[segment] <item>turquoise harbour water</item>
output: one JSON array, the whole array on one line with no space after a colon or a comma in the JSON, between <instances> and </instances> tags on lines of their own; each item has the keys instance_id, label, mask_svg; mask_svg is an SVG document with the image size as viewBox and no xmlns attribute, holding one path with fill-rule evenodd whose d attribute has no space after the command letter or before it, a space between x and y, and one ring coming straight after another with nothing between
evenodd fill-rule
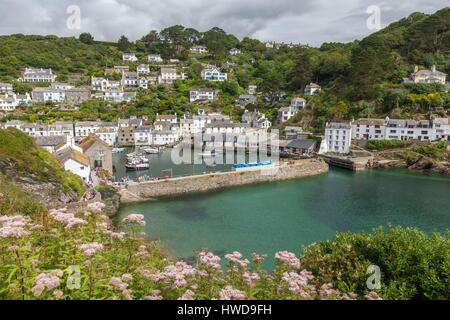
<instances>
[{"instance_id":1,"label":"turquoise harbour water","mask_svg":"<svg viewBox=\"0 0 450 320\"><path fill-rule=\"evenodd\" d=\"M417 227L426 232L447 232L450 228L450 179L442 177L434 177L402 171L386 171L376 170L357 173L336 169L332 169L328 174L299 180L235 188L212 193L189 195L150 202L125 206L120 211L121 218L132 212L143 213L147 221L146 232L151 239L158 240L176 257L192 261L196 251L207 249L221 256L232 251L240 251L249 257L252 252L269 255L267 265L273 264L273 256L277 251L284 250L301 253L302 247L317 242L330 239L338 232L351 231L369 231L379 226L396 225Z\"/></svg>"}]
</instances>

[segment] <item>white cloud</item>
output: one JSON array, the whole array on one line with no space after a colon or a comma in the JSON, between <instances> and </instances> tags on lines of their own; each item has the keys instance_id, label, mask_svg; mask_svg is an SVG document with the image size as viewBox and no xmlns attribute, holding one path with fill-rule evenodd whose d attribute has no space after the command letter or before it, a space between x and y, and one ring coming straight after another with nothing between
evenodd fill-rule
<instances>
[{"instance_id":1,"label":"white cloud","mask_svg":"<svg viewBox=\"0 0 450 320\"><path fill-rule=\"evenodd\" d=\"M134 40L140 38L152 29L159 30L177 23L203 31L215 26L219 27L240 37L250 36L265 40L306 43L319 46L322 42L335 41L350 41L365 36L371 32L366 26L367 15L366 10L369 5L378 5L381 9L381 21L384 26L417 11L431 13L445 7L447 0L397 0L394 5L391 1L369 0L249 0L150 0L33 0L0 0L0 8L7 8L8 15L4 15L0 21L0 34L22 33L29 34L55 34L65 36L88 32L92 33L97 40L116 40L122 33ZM65 27L68 16L66 10L69 5L78 5L81 10L81 30L72 30Z\"/></svg>"}]
</instances>

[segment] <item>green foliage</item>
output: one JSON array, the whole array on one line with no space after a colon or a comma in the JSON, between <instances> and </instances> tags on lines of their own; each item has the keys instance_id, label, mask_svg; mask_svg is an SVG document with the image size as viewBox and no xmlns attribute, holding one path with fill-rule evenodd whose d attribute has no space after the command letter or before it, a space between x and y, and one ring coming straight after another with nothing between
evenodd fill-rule
<instances>
[{"instance_id":1,"label":"green foliage","mask_svg":"<svg viewBox=\"0 0 450 320\"><path fill-rule=\"evenodd\" d=\"M131 46L131 44L127 37L123 35L119 38L118 43L118 48L119 50L124 52L129 50Z\"/></svg>"},{"instance_id":2,"label":"green foliage","mask_svg":"<svg viewBox=\"0 0 450 320\"><path fill-rule=\"evenodd\" d=\"M56 158L44 149L35 146L33 139L13 127L6 130L0 130L0 174L17 179L24 177L31 179L36 182L50 182L56 186L59 186L65 193L74 192L80 197L84 191L81 179L65 171L61 166Z\"/></svg>"},{"instance_id":3,"label":"green foliage","mask_svg":"<svg viewBox=\"0 0 450 320\"><path fill-rule=\"evenodd\" d=\"M18 214L27 215L35 214L43 211L45 209L43 207L35 202L22 190L0 174L0 215L14 215Z\"/></svg>"},{"instance_id":4,"label":"green foliage","mask_svg":"<svg viewBox=\"0 0 450 320\"><path fill-rule=\"evenodd\" d=\"M364 233L346 233L337 235L332 241L325 242L305 248L304 255L301 260L303 266L314 273L320 282L333 282L340 290L362 292L366 291L367 268L372 265L378 266L381 271L381 296L386 299L439 299L448 300L450 296L450 281L449 277L450 263L450 237L436 234L429 236L417 229L393 227L389 227L387 230L379 229L372 234Z\"/></svg>"},{"instance_id":5,"label":"green foliage","mask_svg":"<svg viewBox=\"0 0 450 320\"><path fill-rule=\"evenodd\" d=\"M450 146L450 142L439 142L437 143L430 144L424 145L420 145L413 148L413 151L433 159L438 160L445 161L449 161L450 159L450 154L449 150Z\"/></svg>"},{"instance_id":6,"label":"green foliage","mask_svg":"<svg viewBox=\"0 0 450 320\"><path fill-rule=\"evenodd\" d=\"M89 45L94 43L94 39L92 35L89 33L81 33L79 36L79 40L83 43Z\"/></svg>"},{"instance_id":7,"label":"green foliage","mask_svg":"<svg viewBox=\"0 0 450 320\"><path fill-rule=\"evenodd\" d=\"M372 141L368 141L368 144L367 149L370 150L380 150L378 151L384 150L400 148L404 148L409 146L413 143L411 141L407 141L387 140L370 140Z\"/></svg>"}]
</instances>

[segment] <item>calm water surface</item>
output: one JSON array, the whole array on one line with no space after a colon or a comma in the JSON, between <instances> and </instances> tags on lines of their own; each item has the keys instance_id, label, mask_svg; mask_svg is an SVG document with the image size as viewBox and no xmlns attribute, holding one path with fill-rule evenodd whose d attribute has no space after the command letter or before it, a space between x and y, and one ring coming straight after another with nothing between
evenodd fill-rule
<instances>
[{"instance_id":1,"label":"calm water surface","mask_svg":"<svg viewBox=\"0 0 450 320\"><path fill-rule=\"evenodd\" d=\"M433 177L401 171L385 171L377 170L355 173L348 171L333 169L326 175L299 180L235 188L212 193L191 195L126 206L121 209L120 216L125 216L132 211L145 214L147 221L146 233L153 239L160 240L174 256L191 260L196 250L208 249L220 255L237 250L249 256L253 252L269 254L269 265L275 252L285 250L300 253L302 246L332 238L336 232L370 230L376 227L390 224L417 227L427 232L437 231L444 232L450 229L450 178Z\"/></svg>"}]
</instances>

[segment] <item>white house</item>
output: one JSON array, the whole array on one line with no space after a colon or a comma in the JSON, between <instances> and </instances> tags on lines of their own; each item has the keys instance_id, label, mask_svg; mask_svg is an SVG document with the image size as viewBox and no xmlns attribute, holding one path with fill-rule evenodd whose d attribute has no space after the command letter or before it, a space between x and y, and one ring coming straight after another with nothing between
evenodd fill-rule
<instances>
[{"instance_id":1,"label":"white house","mask_svg":"<svg viewBox=\"0 0 450 320\"><path fill-rule=\"evenodd\" d=\"M102 126L104 127L100 127L96 132L95 130L95 135L99 137L99 138L110 146L115 146L117 142L118 138L118 128L117 126L111 127L113 126Z\"/></svg>"},{"instance_id":2,"label":"white house","mask_svg":"<svg viewBox=\"0 0 450 320\"><path fill-rule=\"evenodd\" d=\"M74 149L69 147L62 150L56 153L56 156L61 164L62 164L65 170L73 173L81 178L85 183L89 182L91 170L90 165L90 161L88 157L82 153Z\"/></svg>"},{"instance_id":3,"label":"white house","mask_svg":"<svg viewBox=\"0 0 450 320\"><path fill-rule=\"evenodd\" d=\"M306 106L306 100L304 98L296 97L291 100L291 104L290 104L292 108L300 110L305 108Z\"/></svg>"},{"instance_id":4,"label":"white house","mask_svg":"<svg viewBox=\"0 0 450 320\"><path fill-rule=\"evenodd\" d=\"M441 140L445 140L450 141L450 118L435 118L433 121L433 139L434 141Z\"/></svg>"},{"instance_id":5,"label":"white house","mask_svg":"<svg viewBox=\"0 0 450 320\"><path fill-rule=\"evenodd\" d=\"M18 120L9 120L2 126L6 129L11 128L15 128L19 130L21 130L21 129L24 124L22 121Z\"/></svg>"},{"instance_id":6,"label":"white house","mask_svg":"<svg viewBox=\"0 0 450 320\"><path fill-rule=\"evenodd\" d=\"M283 107L278 110L277 122L280 124L284 123L288 121L295 116L298 112L299 111L298 108L294 108L291 106L287 107Z\"/></svg>"},{"instance_id":7,"label":"white house","mask_svg":"<svg viewBox=\"0 0 450 320\"><path fill-rule=\"evenodd\" d=\"M104 94L104 100L107 101L115 103L120 103L124 101L124 92L121 90L117 88L112 88L110 89L105 91Z\"/></svg>"},{"instance_id":8,"label":"white house","mask_svg":"<svg viewBox=\"0 0 450 320\"><path fill-rule=\"evenodd\" d=\"M47 150L48 152L53 154L62 150L66 148L70 147L74 145L74 140L69 138L66 136L39 136L34 138L35 144Z\"/></svg>"},{"instance_id":9,"label":"white house","mask_svg":"<svg viewBox=\"0 0 450 320\"><path fill-rule=\"evenodd\" d=\"M57 121L55 122L47 125L47 135L50 136L65 136L72 140L74 140L73 139L75 135L73 122L69 121Z\"/></svg>"},{"instance_id":10,"label":"white house","mask_svg":"<svg viewBox=\"0 0 450 320\"><path fill-rule=\"evenodd\" d=\"M139 80L138 73L134 72L124 72L122 75L122 85L124 88L129 87L138 87L139 85Z\"/></svg>"},{"instance_id":11,"label":"white house","mask_svg":"<svg viewBox=\"0 0 450 320\"><path fill-rule=\"evenodd\" d=\"M155 146L161 146L172 145L179 141L180 140L180 136L179 131L175 131L171 130L172 131L153 131L152 136L152 145Z\"/></svg>"},{"instance_id":12,"label":"white house","mask_svg":"<svg viewBox=\"0 0 450 320\"><path fill-rule=\"evenodd\" d=\"M116 125L112 123L108 123L98 120L96 121L76 121L74 125L75 135L77 138L83 138L87 137L92 134L95 134L100 128L116 126Z\"/></svg>"},{"instance_id":13,"label":"white house","mask_svg":"<svg viewBox=\"0 0 450 320\"><path fill-rule=\"evenodd\" d=\"M414 72L410 75L410 77L404 79L404 83L436 83L444 85L446 84L446 78L447 74L436 70L436 66L434 65L433 65L431 70L419 70L418 66L415 66Z\"/></svg>"},{"instance_id":14,"label":"white house","mask_svg":"<svg viewBox=\"0 0 450 320\"><path fill-rule=\"evenodd\" d=\"M352 140L386 140L386 120L380 119L359 119L351 123L352 129Z\"/></svg>"},{"instance_id":15,"label":"white house","mask_svg":"<svg viewBox=\"0 0 450 320\"><path fill-rule=\"evenodd\" d=\"M321 152L327 153L330 152L334 153L347 154L350 152L351 138L351 125L347 123L338 123L327 123L325 131L325 141L326 151L321 148Z\"/></svg>"},{"instance_id":16,"label":"white house","mask_svg":"<svg viewBox=\"0 0 450 320\"><path fill-rule=\"evenodd\" d=\"M28 105L28 106L32 105L32 101L31 97L29 93L24 93L26 94L18 94L17 93L16 98L18 105Z\"/></svg>"},{"instance_id":17,"label":"white house","mask_svg":"<svg viewBox=\"0 0 450 320\"><path fill-rule=\"evenodd\" d=\"M174 81L180 78L179 77L177 74L177 70L174 68L161 68L158 80L159 83L164 84L173 84Z\"/></svg>"},{"instance_id":18,"label":"white house","mask_svg":"<svg viewBox=\"0 0 450 320\"><path fill-rule=\"evenodd\" d=\"M426 120L419 121L411 120L396 119L392 119L386 118L386 127L385 140L395 140L406 141L410 140L429 141L433 140L433 127L430 121Z\"/></svg>"},{"instance_id":19,"label":"white house","mask_svg":"<svg viewBox=\"0 0 450 320\"><path fill-rule=\"evenodd\" d=\"M133 131L134 137L135 146L149 146L153 144L153 137L152 135L153 131L151 127L149 126L141 126L137 128Z\"/></svg>"},{"instance_id":20,"label":"white house","mask_svg":"<svg viewBox=\"0 0 450 320\"><path fill-rule=\"evenodd\" d=\"M207 54L209 52L207 48L208 47L202 46L194 46L190 48L190 52L192 53L199 54Z\"/></svg>"},{"instance_id":21,"label":"white house","mask_svg":"<svg viewBox=\"0 0 450 320\"><path fill-rule=\"evenodd\" d=\"M225 73L221 72L218 68L209 68L202 71L202 77L204 80L211 81L226 81L228 76L227 77L227 73Z\"/></svg>"},{"instance_id":22,"label":"white house","mask_svg":"<svg viewBox=\"0 0 450 320\"><path fill-rule=\"evenodd\" d=\"M150 73L150 69L149 65L146 64L142 64L137 67L137 73L140 74L146 74Z\"/></svg>"},{"instance_id":23,"label":"white house","mask_svg":"<svg viewBox=\"0 0 450 320\"><path fill-rule=\"evenodd\" d=\"M91 77L91 86L92 90L104 92L108 90L113 89L121 88L121 81L113 81L103 78Z\"/></svg>"},{"instance_id":24,"label":"white house","mask_svg":"<svg viewBox=\"0 0 450 320\"><path fill-rule=\"evenodd\" d=\"M161 56L162 55L156 54L151 54L146 58L148 58L148 62L161 63L163 62L163 60Z\"/></svg>"},{"instance_id":25,"label":"white house","mask_svg":"<svg viewBox=\"0 0 450 320\"><path fill-rule=\"evenodd\" d=\"M38 103L53 102L60 103L65 101L65 91L63 90L58 89L46 88L37 87L32 90L32 100L34 103Z\"/></svg>"},{"instance_id":26,"label":"white house","mask_svg":"<svg viewBox=\"0 0 450 320\"><path fill-rule=\"evenodd\" d=\"M0 82L0 93L13 93L13 86L12 84Z\"/></svg>"},{"instance_id":27,"label":"white house","mask_svg":"<svg viewBox=\"0 0 450 320\"><path fill-rule=\"evenodd\" d=\"M241 50L237 48L234 48L230 49L228 53L230 54L228 55L235 56L239 55L241 54Z\"/></svg>"},{"instance_id":28,"label":"white house","mask_svg":"<svg viewBox=\"0 0 450 320\"><path fill-rule=\"evenodd\" d=\"M199 89L194 89L190 90L190 102L192 103L198 101L212 101L215 99L215 95L216 93L214 89L206 88L197 88Z\"/></svg>"},{"instance_id":29,"label":"white house","mask_svg":"<svg viewBox=\"0 0 450 320\"><path fill-rule=\"evenodd\" d=\"M244 134L246 130L246 129L250 128L250 125L245 123L236 123L238 124L227 122L214 122L216 123L207 124L204 131L207 135L222 134Z\"/></svg>"},{"instance_id":30,"label":"white house","mask_svg":"<svg viewBox=\"0 0 450 320\"><path fill-rule=\"evenodd\" d=\"M23 82L27 82L31 83L36 82L54 82L56 78L56 74L53 74L52 69L34 68L25 68L25 72L24 70L23 75L19 80L22 80Z\"/></svg>"},{"instance_id":31,"label":"white house","mask_svg":"<svg viewBox=\"0 0 450 320\"><path fill-rule=\"evenodd\" d=\"M178 122L178 118L176 114L170 115L163 115L157 114L155 122L164 122L173 124L177 124Z\"/></svg>"},{"instance_id":32,"label":"white house","mask_svg":"<svg viewBox=\"0 0 450 320\"><path fill-rule=\"evenodd\" d=\"M320 92L321 91L321 87L317 84L315 83L311 83L305 87L304 94L307 96L313 96Z\"/></svg>"},{"instance_id":33,"label":"white house","mask_svg":"<svg viewBox=\"0 0 450 320\"><path fill-rule=\"evenodd\" d=\"M5 95L0 95L0 111L13 111L18 105L17 99L15 94L3 94Z\"/></svg>"},{"instance_id":34,"label":"white house","mask_svg":"<svg viewBox=\"0 0 450 320\"><path fill-rule=\"evenodd\" d=\"M135 53L126 53L125 55L124 53L122 57L123 61L132 62L137 62L138 60L138 58L137 58Z\"/></svg>"}]
</instances>

